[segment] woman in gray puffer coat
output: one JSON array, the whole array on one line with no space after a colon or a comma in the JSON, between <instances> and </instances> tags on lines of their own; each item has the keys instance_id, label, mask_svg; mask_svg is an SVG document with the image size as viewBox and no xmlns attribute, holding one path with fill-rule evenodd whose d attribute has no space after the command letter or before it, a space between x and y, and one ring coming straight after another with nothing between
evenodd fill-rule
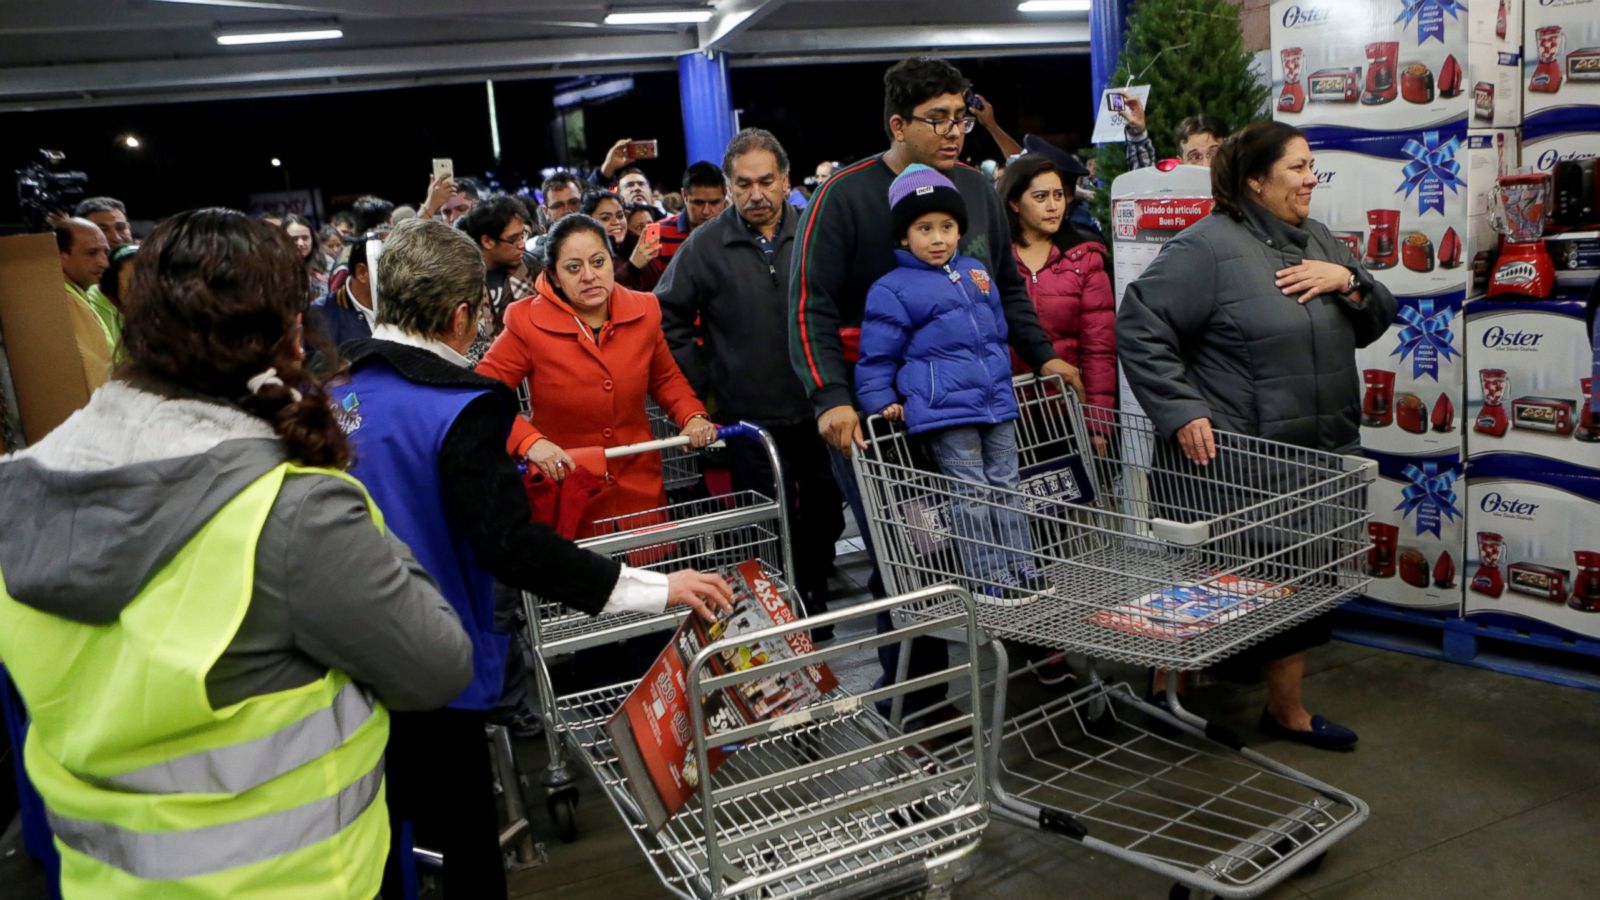
<instances>
[{"instance_id":1,"label":"woman in gray puffer coat","mask_svg":"<svg viewBox=\"0 0 1600 900\"><path fill-rule=\"evenodd\" d=\"M1129 286L1117 316L1118 353L1129 383L1162 439L1174 442L1184 457L1203 467L1217 455L1213 428L1321 450L1347 453L1359 450L1360 387L1354 352L1381 337L1397 313L1396 301L1308 211L1317 182L1310 146L1297 128L1260 121L1226 140L1212 165L1214 213L1170 241L1144 275ZM1306 648L1327 641L1328 628L1315 620L1259 644L1254 656L1267 660L1268 701L1261 723L1267 733L1330 749L1353 748L1356 733L1305 710L1300 693Z\"/></svg>"}]
</instances>

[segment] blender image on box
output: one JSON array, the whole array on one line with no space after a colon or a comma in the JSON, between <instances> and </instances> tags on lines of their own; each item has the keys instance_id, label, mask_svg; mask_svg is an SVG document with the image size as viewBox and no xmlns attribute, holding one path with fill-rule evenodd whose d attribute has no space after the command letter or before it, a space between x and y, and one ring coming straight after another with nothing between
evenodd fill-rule
<instances>
[{"instance_id":1,"label":"blender image on box","mask_svg":"<svg viewBox=\"0 0 1600 900\"><path fill-rule=\"evenodd\" d=\"M1504 435L1509 425L1509 419L1504 407L1504 399L1508 384L1508 376L1503 368L1481 369L1479 373L1484 402L1474 423L1473 430L1478 433L1490 436L1499 437Z\"/></svg>"},{"instance_id":2,"label":"blender image on box","mask_svg":"<svg viewBox=\"0 0 1600 900\"><path fill-rule=\"evenodd\" d=\"M1559 91L1563 81L1560 53L1564 43L1564 36L1562 27L1558 25L1548 25L1536 29L1535 33L1538 61L1530 77L1527 87L1529 91L1544 93L1555 93Z\"/></svg>"},{"instance_id":3,"label":"blender image on box","mask_svg":"<svg viewBox=\"0 0 1600 900\"><path fill-rule=\"evenodd\" d=\"M1543 241L1552 183L1550 174L1526 172L1501 176L1491 196L1490 224L1506 238L1490 280L1488 296L1513 294L1540 298L1550 295L1555 283L1554 267Z\"/></svg>"},{"instance_id":4,"label":"blender image on box","mask_svg":"<svg viewBox=\"0 0 1600 900\"><path fill-rule=\"evenodd\" d=\"M1285 112L1301 112L1305 103L1305 93L1301 81L1303 49L1298 47L1283 49L1280 53L1284 76L1284 82L1277 104L1278 110Z\"/></svg>"},{"instance_id":5,"label":"blender image on box","mask_svg":"<svg viewBox=\"0 0 1600 900\"><path fill-rule=\"evenodd\" d=\"M1501 596L1505 588L1504 576L1500 568L1500 562L1504 549L1504 540L1502 534L1491 532L1477 532L1477 541L1479 550L1480 566L1472 578L1469 587L1473 592L1496 598Z\"/></svg>"}]
</instances>

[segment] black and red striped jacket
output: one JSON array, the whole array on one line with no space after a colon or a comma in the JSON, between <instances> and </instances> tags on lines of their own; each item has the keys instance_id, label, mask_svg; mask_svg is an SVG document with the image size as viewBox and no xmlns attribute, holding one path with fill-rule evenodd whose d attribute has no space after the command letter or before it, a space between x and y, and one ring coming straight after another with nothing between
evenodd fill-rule
<instances>
[{"instance_id":1,"label":"black and red striped jacket","mask_svg":"<svg viewBox=\"0 0 1600 900\"><path fill-rule=\"evenodd\" d=\"M895 267L894 251L903 236L894 235L887 193L896 173L877 156L843 168L824 183L813 197L801 223L789 293L790 356L817 414L834 407L854 404L853 373L858 338L868 290L875 281ZM960 165L945 173L961 192L968 209L968 229L960 242L960 254L980 260L996 280L1012 346L1022 360L1036 370L1055 355L1015 265L1010 261L1011 243L1007 216L988 178L972 167Z\"/></svg>"}]
</instances>

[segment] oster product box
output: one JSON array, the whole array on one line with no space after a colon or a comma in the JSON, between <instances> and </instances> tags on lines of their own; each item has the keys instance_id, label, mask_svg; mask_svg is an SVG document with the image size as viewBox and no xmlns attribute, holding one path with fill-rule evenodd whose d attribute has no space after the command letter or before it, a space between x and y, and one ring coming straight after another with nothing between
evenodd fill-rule
<instances>
[{"instance_id":1,"label":"oster product box","mask_svg":"<svg viewBox=\"0 0 1600 900\"><path fill-rule=\"evenodd\" d=\"M1588 637L1600 637L1600 517L1600 478L1563 465L1535 473L1492 463L1471 462L1468 466L1464 614L1499 613L1539 621Z\"/></svg>"},{"instance_id":2,"label":"oster product box","mask_svg":"<svg viewBox=\"0 0 1600 900\"><path fill-rule=\"evenodd\" d=\"M1600 0L1536 0L1527 4L1524 31L1523 87L1524 123L1533 133L1545 134L1567 129L1578 121L1600 119ZM1565 121L1566 127L1556 124Z\"/></svg>"},{"instance_id":3,"label":"oster product box","mask_svg":"<svg viewBox=\"0 0 1600 900\"><path fill-rule=\"evenodd\" d=\"M1379 464L1379 478L1369 486L1368 496L1371 518L1368 524L1369 549L1362 562L1364 572L1373 579L1368 589L1369 597L1400 606L1432 608L1458 608L1462 601L1464 558L1464 534L1467 529L1462 460L1458 453L1424 456L1406 456L1369 451L1364 454Z\"/></svg>"},{"instance_id":4,"label":"oster product box","mask_svg":"<svg viewBox=\"0 0 1600 900\"><path fill-rule=\"evenodd\" d=\"M1385 131L1442 127L1482 108L1488 112L1483 124L1511 126L1518 124L1519 33L1510 2L1503 22L1497 13L1475 19L1468 6L1481 6L1484 0L1469 4L1452 0L1279 0L1270 5L1274 118L1314 131L1349 129ZM1493 86L1479 92L1479 83Z\"/></svg>"},{"instance_id":5,"label":"oster product box","mask_svg":"<svg viewBox=\"0 0 1600 900\"><path fill-rule=\"evenodd\" d=\"M1466 303L1466 444L1469 462L1495 465L1501 469L1540 472L1563 465L1600 477L1600 428L1589 401L1595 393L1593 351L1581 299L1525 300L1476 299Z\"/></svg>"},{"instance_id":6,"label":"oster product box","mask_svg":"<svg viewBox=\"0 0 1600 900\"><path fill-rule=\"evenodd\" d=\"M1348 245L1380 281L1398 296L1431 296L1467 290L1472 283L1474 258L1494 244L1472 229L1474 211L1488 210L1488 195L1503 163L1509 166L1517 153L1513 136L1504 131L1476 138L1481 150L1472 150L1473 140L1463 119L1444 129L1351 136L1311 141L1320 186L1313 194L1311 214Z\"/></svg>"},{"instance_id":7,"label":"oster product box","mask_svg":"<svg viewBox=\"0 0 1600 900\"><path fill-rule=\"evenodd\" d=\"M1356 352L1362 375L1361 439L1364 450L1403 455L1459 453L1462 448L1464 353L1463 292L1438 297L1398 297L1400 308L1395 321L1387 333L1375 343Z\"/></svg>"}]
</instances>

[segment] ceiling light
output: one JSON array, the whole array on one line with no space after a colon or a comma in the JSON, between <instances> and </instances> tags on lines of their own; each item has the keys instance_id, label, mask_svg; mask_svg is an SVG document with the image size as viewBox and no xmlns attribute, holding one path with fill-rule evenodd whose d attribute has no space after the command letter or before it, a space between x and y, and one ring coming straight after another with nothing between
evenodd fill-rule
<instances>
[{"instance_id":1,"label":"ceiling light","mask_svg":"<svg viewBox=\"0 0 1600 900\"><path fill-rule=\"evenodd\" d=\"M253 45L292 42L340 39L344 36L340 28L318 27L254 32L231 32L217 33L215 37L218 44L226 46Z\"/></svg>"},{"instance_id":2,"label":"ceiling light","mask_svg":"<svg viewBox=\"0 0 1600 900\"><path fill-rule=\"evenodd\" d=\"M120 143L128 149L138 149L142 145L140 140L136 135L129 134L124 136L120 139Z\"/></svg>"},{"instance_id":3,"label":"ceiling light","mask_svg":"<svg viewBox=\"0 0 1600 900\"><path fill-rule=\"evenodd\" d=\"M273 167L281 167L281 159L276 157L272 157L269 164Z\"/></svg>"},{"instance_id":4,"label":"ceiling light","mask_svg":"<svg viewBox=\"0 0 1600 900\"><path fill-rule=\"evenodd\" d=\"M638 9L630 11L617 11L608 13L603 20L606 25L650 25L697 24L709 21L714 13L708 8L686 8L684 9Z\"/></svg>"},{"instance_id":5,"label":"ceiling light","mask_svg":"<svg viewBox=\"0 0 1600 900\"><path fill-rule=\"evenodd\" d=\"M1092 4L1090 0L1026 0L1018 4L1017 11L1027 13L1084 13L1089 12Z\"/></svg>"}]
</instances>

